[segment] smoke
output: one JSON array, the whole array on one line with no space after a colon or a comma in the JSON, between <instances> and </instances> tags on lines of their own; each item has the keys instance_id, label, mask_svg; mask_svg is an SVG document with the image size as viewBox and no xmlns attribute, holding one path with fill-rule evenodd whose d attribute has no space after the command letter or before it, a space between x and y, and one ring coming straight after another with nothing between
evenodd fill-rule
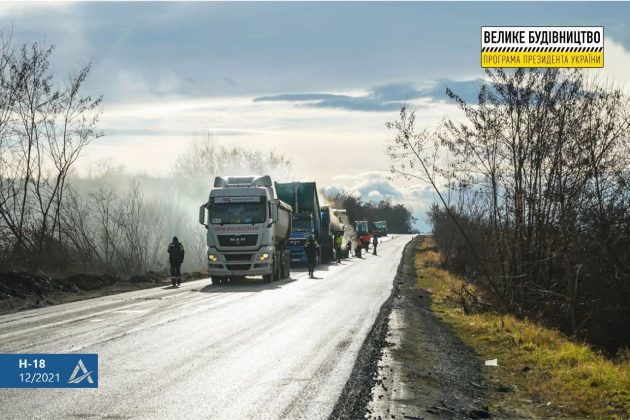
<instances>
[{"instance_id":1,"label":"smoke","mask_svg":"<svg viewBox=\"0 0 630 420\"><path fill-rule=\"evenodd\" d=\"M139 260L125 265L137 271L148 270L165 271L168 266L167 247L173 236L177 236L184 246L186 254L182 269L188 272L206 270L206 228L198 222L199 206L207 202L215 175L269 174L275 181L291 177L291 162L282 155L272 151L248 150L217 145L210 136L192 138L180 155L175 158L169 175L161 177L130 173L124 167L108 161L99 162L87 175L81 176L74 174L70 181L71 188L87 211L88 216L84 216L87 236L94 238L92 246L97 252L107 253L106 247L117 246L125 255L112 259L109 266L104 266L101 271L118 271L131 257ZM106 228L99 200L101 193L113 198L108 204L113 213L110 227ZM116 237L127 244L103 244L104 241L112 241L113 232L123 232ZM110 261L99 254L97 259ZM131 205L133 212L126 211ZM148 239L156 243L147 244Z\"/></svg>"}]
</instances>

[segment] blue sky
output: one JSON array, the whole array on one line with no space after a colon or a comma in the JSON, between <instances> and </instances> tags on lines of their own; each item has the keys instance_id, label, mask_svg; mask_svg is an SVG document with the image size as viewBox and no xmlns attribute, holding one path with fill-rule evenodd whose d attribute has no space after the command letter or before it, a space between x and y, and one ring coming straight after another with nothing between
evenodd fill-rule
<instances>
[{"instance_id":1,"label":"blue sky","mask_svg":"<svg viewBox=\"0 0 630 420\"><path fill-rule=\"evenodd\" d=\"M85 168L105 157L132 169L158 175L168 173L178 151L193 137L209 130L218 142L281 151L293 160L297 178L313 178L330 187L349 189L372 199L388 197L414 204L419 214L432 199L423 185L394 186L386 180L389 163L384 153L388 135L383 122L394 118L401 103L408 100L416 104L423 123L436 125L442 118L456 116L454 108L444 100L444 86L448 85L466 97L474 97L483 73L479 67L480 25L604 25L606 38L606 75L625 85L630 45L630 3L542 3L472 3L165 3L0 3L0 29L12 31L14 44L36 41L56 45L52 69L59 76L91 60L94 66L86 87L89 93L105 96L102 127L107 135L91 146L81 164Z\"/></svg>"}]
</instances>

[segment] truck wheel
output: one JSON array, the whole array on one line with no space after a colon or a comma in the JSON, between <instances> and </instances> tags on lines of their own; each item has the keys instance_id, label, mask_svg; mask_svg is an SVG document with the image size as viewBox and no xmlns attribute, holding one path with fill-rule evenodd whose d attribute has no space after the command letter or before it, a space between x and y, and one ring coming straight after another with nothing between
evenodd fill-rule
<instances>
[{"instance_id":1,"label":"truck wheel","mask_svg":"<svg viewBox=\"0 0 630 420\"><path fill-rule=\"evenodd\" d=\"M273 281L279 281L281 276L282 264L279 258L278 259L274 259L274 263L273 272L272 277L273 275Z\"/></svg>"},{"instance_id":2,"label":"truck wheel","mask_svg":"<svg viewBox=\"0 0 630 420\"><path fill-rule=\"evenodd\" d=\"M212 284L216 285L220 285L222 282L222 277L211 277L212 283Z\"/></svg>"},{"instance_id":3,"label":"truck wheel","mask_svg":"<svg viewBox=\"0 0 630 420\"><path fill-rule=\"evenodd\" d=\"M275 275L277 267L276 260L274 257L271 262L272 266L271 267L272 271L271 274L263 275L263 281L266 283L270 283L275 279Z\"/></svg>"},{"instance_id":4,"label":"truck wheel","mask_svg":"<svg viewBox=\"0 0 630 420\"><path fill-rule=\"evenodd\" d=\"M290 254L286 253L285 252L284 259L284 264L283 277L285 278L289 278L290 276Z\"/></svg>"}]
</instances>

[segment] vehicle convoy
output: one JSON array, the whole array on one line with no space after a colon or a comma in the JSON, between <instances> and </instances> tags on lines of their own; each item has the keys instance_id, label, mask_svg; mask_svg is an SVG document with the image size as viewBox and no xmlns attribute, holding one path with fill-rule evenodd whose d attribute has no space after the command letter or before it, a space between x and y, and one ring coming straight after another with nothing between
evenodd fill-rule
<instances>
[{"instance_id":1,"label":"vehicle convoy","mask_svg":"<svg viewBox=\"0 0 630 420\"><path fill-rule=\"evenodd\" d=\"M220 284L230 279L261 275L266 283L290 276L290 254L287 248L291 233L292 211L291 206L280 200L270 176L216 177L207 202L199 207L199 222L207 228L208 272L214 284Z\"/></svg>"},{"instance_id":2,"label":"vehicle convoy","mask_svg":"<svg viewBox=\"0 0 630 420\"><path fill-rule=\"evenodd\" d=\"M385 221L377 221L375 222L374 223L374 235L378 237L383 237L388 235L387 228L387 222Z\"/></svg>"},{"instance_id":3,"label":"vehicle convoy","mask_svg":"<svg viewBox=\"0 0 630 420\"><path fill-rule=\"evenodd\" d=\"M313 236L320 246L320 258L323 263L332 260L332 237L329 233L329 225L322 221L322 210L320 206L315 182L293 182L289 183L276 183L276 188L279 199L293 207L292 231L288 246L291 256L291 263L307 264L308 260L304 246L309 237Z\"/></svg>"},{"instance_id":4,"label":"vehicle convoy","mask_svg":"<svg viewBox=\"0 0 630 420\"><path fill-rule=\"evenodd\" d=\"M364 245L365 252L367 252L372 237L369 230L369 225L368 221L355 221L355 229L358 239L359 237Z\"/></svg>"}]
</instances>

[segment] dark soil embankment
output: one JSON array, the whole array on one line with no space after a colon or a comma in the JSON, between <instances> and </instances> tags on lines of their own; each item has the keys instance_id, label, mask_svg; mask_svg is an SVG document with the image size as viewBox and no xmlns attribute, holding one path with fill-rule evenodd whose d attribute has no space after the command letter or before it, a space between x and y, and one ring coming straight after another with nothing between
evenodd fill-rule
<instances>
[{"instance_id":1,"label":"dark soil embankment","mask_svg":"<svg viewBox=\"0 0 630 420\"><path fill-rule=\"evenodd\" d=\"M350 377L330 417L335 419L380 418L414 419L423 418L482 418L490 415L482 404L484 389L479 363L474 351L459 340L448 327L440 321L430 309L430 294L417 288L414 259L419 238L415 238L406 246L395 280L391 296L383 306L372 329L363 344Z\"/></svg>"},{"instance_id":2,"label":"dark soil embankment","mask_svg":"<svg viewBox=\"0 0 630 420\"><path fill-rule=\"evenodd\" d=\"M154 287L170 281L167 275L154 272L149 272L143 275L135 275L126 280L114 275L76 274L66 278L60 279L51 278L42 272L5 272L0 274L0 314L2 314L80 300L101 296ZM207 277L202 273L184 273L184 281Z\"/></svg>"}]
</instances>

